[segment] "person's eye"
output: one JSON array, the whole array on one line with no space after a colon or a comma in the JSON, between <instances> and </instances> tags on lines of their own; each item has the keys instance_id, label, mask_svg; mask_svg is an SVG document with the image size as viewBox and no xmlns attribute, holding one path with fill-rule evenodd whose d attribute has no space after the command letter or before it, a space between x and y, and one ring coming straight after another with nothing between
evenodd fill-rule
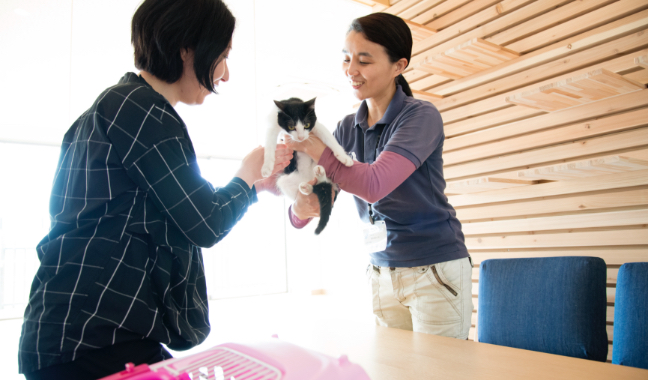
<instances>
[{"instance_id":1,"label":"person's eye","mask_svg":"<svg viewBox=\"0 0 648 380\"><path fill-rule=\"evenodd\" d=\"M370 62L360 61L358 62L362 65L366 65L371 63Z\"/></svg>"}]
</instances>

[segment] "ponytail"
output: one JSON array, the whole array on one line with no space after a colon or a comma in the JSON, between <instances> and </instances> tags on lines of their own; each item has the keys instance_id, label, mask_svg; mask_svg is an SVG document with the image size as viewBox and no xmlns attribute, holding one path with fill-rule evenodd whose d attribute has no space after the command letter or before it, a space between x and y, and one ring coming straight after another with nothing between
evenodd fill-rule
<instances>
[{"instance_id":1,"label":"ponytail","mask_svg":"<svg viewBox=\"0 0 648 380\"><path fill-rule=\"evenodd\" d=\"M412 97L413 97L413 94L407 81L402 74L399 74L395 79L396 84L401 86L402 89L407 96Z\"/></svg>"}]
</instances>

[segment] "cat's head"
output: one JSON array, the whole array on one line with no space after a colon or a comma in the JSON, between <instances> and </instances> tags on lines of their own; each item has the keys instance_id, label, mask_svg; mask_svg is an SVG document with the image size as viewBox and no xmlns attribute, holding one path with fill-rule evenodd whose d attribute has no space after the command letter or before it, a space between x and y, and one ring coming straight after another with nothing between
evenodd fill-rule
<instances>
[{"instance_id":1,"label":"cat's head","mask_svg":"<svg viewBox=\"0 0 648 380\"><path fill-rule=\"evenodd\" d=\"M314 108L315 98L305 102L297 98L290 98L290 99L279 101L274 101L278 109L278 125L284 130L296 141L303 141L307 139L311 130L315 125L317 119Z\"/></svg>"}]
</instances>

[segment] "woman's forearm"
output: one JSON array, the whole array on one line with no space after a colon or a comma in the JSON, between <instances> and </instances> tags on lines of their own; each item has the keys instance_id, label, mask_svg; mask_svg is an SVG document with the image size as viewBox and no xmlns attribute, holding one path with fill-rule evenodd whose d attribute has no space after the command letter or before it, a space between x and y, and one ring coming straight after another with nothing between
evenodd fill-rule
<instances>
[{"instance_id":1,"label":"woman's forearm","mask_svg":"<svg viewBox=\"0 0 648 380\"><path fill-rule=\"evenodd\" d=\"M375 162L371 164L361 163L356 161L353 166L347 167L337 160L330 149L326 148L317 163L325 168L327 176L344 190L361 198L370 203L374 203L389 194L407 179L416 169L415 165L408 159L396 153L388 151L383 151Z\"/></svg>"}]
</instances>

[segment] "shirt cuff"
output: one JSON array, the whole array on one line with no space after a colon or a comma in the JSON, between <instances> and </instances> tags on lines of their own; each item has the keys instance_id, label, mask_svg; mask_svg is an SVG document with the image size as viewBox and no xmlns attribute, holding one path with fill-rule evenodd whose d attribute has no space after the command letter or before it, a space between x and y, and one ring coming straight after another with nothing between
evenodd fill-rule
<instances>
[{"instance_id":1,"label":"shirt cuff","mask_svg":"<svg viewBox=\"0 0 648 380\"><path fill-rule=\"evenodd\" d=\"M292 211L292 205L290 205L288 211L289 220L290 220L292 226L297 229L301 229L307 225L312 219L313 218L309 218L305 220L300 219L296 216L294 214Z\"/></svg>"},{"instance_id":2,"label":"shirt cuff","mask_svg":"<svg viewBox=\"0 0 648 380\"><path fill-rule=\"evenodd\" d=\"M240 178L238 177L234 177L231 181L230 183L235 183L240 186L245 192L249 200L249 205L251 205L257 202L258 202L258 200L255 186L253 185L251 189L246 182Z\"/></svg>"}]
</instances>

